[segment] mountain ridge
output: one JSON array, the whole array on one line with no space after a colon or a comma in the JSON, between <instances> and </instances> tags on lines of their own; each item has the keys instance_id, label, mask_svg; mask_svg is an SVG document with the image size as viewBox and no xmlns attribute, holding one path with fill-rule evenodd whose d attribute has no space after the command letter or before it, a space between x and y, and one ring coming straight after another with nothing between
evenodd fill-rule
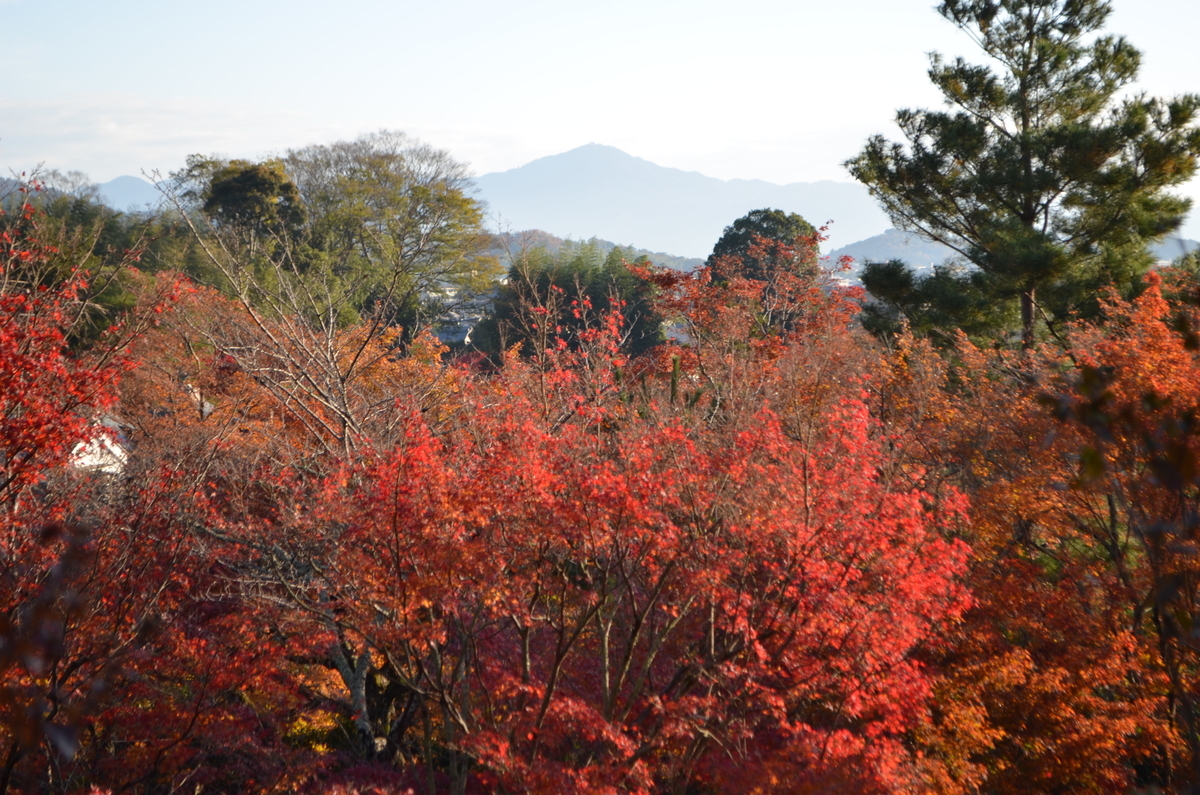
<instances>
[{"instance_id":1,"label":"mountain ridge","mask_svg":"<svg viewBox=\"0 0 1200 795\"><path fill-rule=\"evenodd\" d=\"M163 201L163 196L155 185L139 177L128 175L122 175L97 186L100 198L107 206L123 212L132 209L144 209L148 207L155 207Z\"/></svg>"},{"instance_id":2,"label":"mountain ridge","mask_svg":"<svg viewBox=\"0 0 1200 795\"><path fill-rule=\"evenodd\" d=\"M847 255L856 261L852 271L857 273L865 261L902 260L918 271L925 271L950 259L958 259L956 252L947 246L922 238L919 234L891 228L878 235L852 243L830 252L829 257L834 260ZM1169 237L1159 242L1149 245L1148 249L1160 263L1170 262L1200 248L1200 242L1179 237Z\"/></svg>"},{"instance_id":3,"label":"mountain ridge","mask_svg":"<svg viewBox=\"0 0 1200 795\"><path fill-rule=\"evenodd\" d=\"M831 260L850 255L855 261L899 259L924 270L953 256L951 249L894 228L863 186L829 180L779 184L760 179L737 178L724 180L693 171L664 166L604 144L591 143L558 154L543 156L518 167L474 178L479 197L488 203L501 234L524 234L508 230L542 231L558 240L597 241L608 250L617 244L671 267L687 269L706 258L726 226L755 208L769 207L798 213L815 226L834 219L826 249ZM124 175L96 186L100 199L115 210L134 211L158 205L162 196L153 184L139 177ZM1150 247L1157 259L1169 261L1200 247L1199 241L1170 238ZM616 240L637 241L628 245L608 242Z\"/></svg>"},{"instance_id":4,"label":"mountain ridge","mask_svg":"<svg viewBox=\"0 0 1200 795\"><path fill-rule=\"evenodd\" d=\"M883 231L891 225L862 185L830 181L781 185L758 179L723 180L697 172L662 166L610 146L592 143L565 152L539 158L517 168L485 174L475 179L479 197L486 201L501 227L544 229L557 236L582 239L637 240L639 246L691 258L705 258L727 225L754 209L769 207L797 213L818 227L832 219L831 240L846 244Z\"/></svg>"}]
</instances>

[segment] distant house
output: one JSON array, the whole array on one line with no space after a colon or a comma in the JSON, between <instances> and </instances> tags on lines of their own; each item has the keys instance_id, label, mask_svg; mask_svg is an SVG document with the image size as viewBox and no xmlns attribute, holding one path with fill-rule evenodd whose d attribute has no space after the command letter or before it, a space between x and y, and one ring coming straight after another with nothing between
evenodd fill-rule
<instances>
[{"instance_id":1,"label":"distant house","mask_svg":"<svg viewBox=\"0 0 1200 795\"><path fill-rule=\"evenodd\" d=\"M96 423L104 429L88 441L79 443L73 448L69 461L70 467L79 472L117 476L122 474L129 458L128 443L123 432L124 425L113 417L106 417Z\"/></svg>"},{"instance_id":2,"label":"distant house","mask_svg":"<svg viewBox=\"0 0 1200 795\"><path fill-rule=\"evenodd\" d=\"M440 305L440 317L433 329L434 334L442 343L453 347L469 345L471 341L471 332L491 311L497 292L493 289L477 295L460 295L458 289L444 284L439 290L426 292L422 296L422 301L435 306Z\"/></svg>"}]
</instances>

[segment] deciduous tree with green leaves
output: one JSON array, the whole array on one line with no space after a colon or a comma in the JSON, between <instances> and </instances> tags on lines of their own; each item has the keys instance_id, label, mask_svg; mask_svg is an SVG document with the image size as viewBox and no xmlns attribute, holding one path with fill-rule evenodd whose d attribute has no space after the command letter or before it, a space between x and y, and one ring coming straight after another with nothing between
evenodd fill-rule
<instances>
[{"instance_id":1,"label":"deciduous tree with green leaves","mask_svg":"<svg viewBox=\"0 0 1200 795\"><path fill-rule=\"evenodd\" d=\"M284 406L319 405L308 415L333 453L351 450L365 438L364 404L353 397L369 369L393 355L397 344L436 322L445 311L490 287L498 273L498 261L486 251L492 240L483 227L483 206L470 196L469 171L449 155L399 133L383 131L356 139L289 152L283 160L252 164L193 156L184 171L174 175L175 207L194 233L206 257L207 281L234 299L241 311L201 330L207 344L233 358Z\"/></svg>"},{"instance_id":2,"label":"deciduous tree with green leaves","mask_svg":"<svg viewBox=\"0 0 1200 795\"><path fill-rule=\"evenodd\" d=\"M877 135L845 166L872 191L896 225L947 245L980 270L998 305L1019 299L1023 344L1031 344L1039 315L1052 322L1092 301L1100 287L1132 284L1150 264L1144 245L1177 228L1191 203L1166 191L1194 175L1200 144L1196 122L1200 96L1185 95L1166 100L1124 95L1139 73L1140 53L1121 36L1099 35L1112 9L1107 0L945 0L936 11L969 35L991 61L981 65L932 54L929 76L945 97L948 110L900 110L896 120L906 142L898 143Z\"/></svg>"},{"instance_id":3,"label":"deciduous tree with green leaves","mask_svg":"<svg viewBox=\"0 0 1200 795\"><path fill-rule=\"evenodd\" d=\"M209 185L203 206L204 212L218 223L238 226L262 234L282 234L299 229L304 223L306 214L296 187L278 160L253 163L235 159L215 172Z\"/></svg>"}]
</instances>

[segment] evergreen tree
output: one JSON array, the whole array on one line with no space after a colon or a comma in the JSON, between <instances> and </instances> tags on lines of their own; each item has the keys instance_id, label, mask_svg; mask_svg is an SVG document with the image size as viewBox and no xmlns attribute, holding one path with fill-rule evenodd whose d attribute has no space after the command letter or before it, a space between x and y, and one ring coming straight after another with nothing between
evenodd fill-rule
<instances>
[{"instance_id":1,"label":"evergreen tree","mask_svg":"<svg viewBox=\"0 0 1200 795\"><path fill-rule=\"evenodd\" d=\"M928 274L917 274L902 261L893 259L885 262L867 262L861 273L862 284L874 299L864 305L860 320L867 330L880 335L894 334L900 330L902 316L914 333L924 336L950 329L960 329L973 339L987 341L1005 333L1015 321L1015 308L1002 303L999 307L989 294L987 274L951 263L935 266ZM954 335L937 337L939 344L953 344Z\"/></svg>"},{"instance_id":2,"label":"evergreen tree","mask_svg":"<svg viewBox=\"0 0 1200 795\"><path fill-rule=\"evenodd\" d=\"M305 222L305 210L296 187L286 173L282 162L276 160L254 163L235 159L214 174L206 195L203 211L220 223L240 225L261 234L281 234L299 229Z\"/></svg>"},{"instance_id":3,"label":"evergreen tree","mask_svg":"<svg viewBox=\"0 0 1200 795\"><path fill-rule=\"evenodd\" d=\"M747 278L760 280L764 277L763 268L750 254L756 235L801 250L797 245L799 239L812 237L817 231L802 216L776 209L763 208L751 211L726 227L706 263L711 266L721 257L736 257L741 264L737 274ZM798 260L796 264L797 271L803 269L806 263Z\"/></svg>"},{"instance_id":4,"label":"evergreen tree","mask_svg":"<svg viewBox=\"0 0 1200 795\"><path fill-rule=\"evenodd\" d=\"M906 143L895 143L876 135L846 167L871 190L897 226L949 246L984 274L978 280L999 308L1019 298L1023 341L1030 345L1039 309L1053 320L1092 302L1101 286L1133 284L1150 263L1144 246L1178 227L1191 203L1165 191L1191 178L1200 152L1200 133L1195 124L1200 98L1189 94L1165 101L1141 96L1119 99L1137 75L1141 54L1122 37L1098 34L1112 10L1107 0L946 0L936 10L974 39L993 64L977 65L932 54L929 76L945 97L949 111L900 110L896 118Z\"/></svg>"}]
</instances>

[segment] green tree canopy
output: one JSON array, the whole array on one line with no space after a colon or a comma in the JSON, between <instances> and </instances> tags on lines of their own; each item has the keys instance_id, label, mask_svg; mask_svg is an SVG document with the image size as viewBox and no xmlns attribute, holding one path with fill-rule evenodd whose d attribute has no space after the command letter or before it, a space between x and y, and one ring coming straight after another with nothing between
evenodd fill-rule
<instances>
[{"instance_id":1,"label":"green tree canopy","mask_svg":"<svg viewBox=\"0 0 1200 795\"><path fill-rule=\"evenodd\" d=\"M283 163L294 182L310 215L310 244L336 272L357 274L364 307L387 314L391 322L408 328L433 322L450 307L491 288L502 272L498 261L489 251L493 240L483 227L484 207L474 196L468 168L445 153L400 133L385 130L355 139L289 151Z\"/></svg>"},{"instance_id":2,"label":"green tree canopy","mask_svg":"<svg viewBox=\"0 0 1200 795\"><path fill-rule=\"evenodd\" d=\"M1017 319L1015 307L1004 304L998 306L989 291L990 287L985 272L952 264L937 265L927 274L917 274L901 260L866 263L861 274L862 284L874 299L864 305L860 320L866 329L876 334L887 335L899 332L902 317L914 333L924 336L959 328L972 338L992 339L1005 333ZM943 343L953 343L953 335L939 339Z\"/></svg>"},{"instance_id":3,"label":"green tree canopy","mask_svg":"<svg viewBox=\"0 0 1200 795\"><path fill-rule=\"evenodd\" d=\"M334 317L342 324L368 315L388 326L402 326L408 333L436 323L449 309L491 288L501 272L496 258L488 252L492 239L483 227L484 207L473 196L468 169L447 154L397 132L381 131L352 140L291 150L282 158L258 163L192 155L183 171L173 174L177 205L186 217L204 219L195 231L216 244L205 248L210 260L201 278L258 306L274 305L274 313Z\"/></svg>"},{"instance_id":4,"label":"green tree canopy","mask_svg":"<svg viewBox=\"0 0 1200 795\"><path fill-rule=\"evenodd\" d=\"M751 211L726 227L706 263L711 266L720 258L734 258L741 264L736 270L737 274L746 278L761 280L765 278L765 265L752 255L756 235L794 248L799 239L812 237L817 231L800 215L776 209L763 208ZM797 271L805 266L802 255L795 264Z\"/></svg>"},{"instance_id":5,"label":"green tree canopy","mask_svg":"<svg viewBox=\"0 0 1200 795\"><path fill-rule=\"evenodd\" d=\"M56 288L79 270L88 273L87 287L76 307L80 313L80 322L72 324L71 345L92 342L134 305L134 296L129 288L140 279L129 267L136 262L138 271L153 271L163 268L180 268L186 252L186 237L158 212L118 212L103 204L97 185L83 172L33 169L27 178L0 181L0 234L25 235L35 228L37 237L45 246L44 255L28 262L38 267L5 274L8 278L36 283L46 289ZM20 208L27 203L37 211L32 218Z\"/></svg>"},{"instance_id":6,"label":"green tree canopy","mask_svg":"<svg viewBox=\"0 0 1200 795\"><path fill-rule=\"evenodd\" d=\"M760 329L774 333L790 330L805 313L803 296L817 284L821 274L817 231L801 216L775 209L758 209L740 218L726 228L705 265L716 284L731 285L736 278L746 280L746 286L756 292Z\"/></svg>"},{"instance_id":7,"label":"green tree canopy","mask_svg":"<svg viewBox=\"0 0 1200 795\"><path fill-rule=\"evenodd\" d=\"M260 233L277 234L299 230L304 224L306 215L298 190L285 171L282 161L272 160L256 163L235 159L214 172L204 197L203 211L221 223L238 225Z\"/></svg>"},{"instance_id":8,"label":"green tree canopy","mask_svg":"<svg viewBox=\"0 0 1200 795\"><path fill-rule=\"evenodd\" d=\"M1165 192L1192 177L1200 150L1200 133L1195 124L1200 98L1189 94L1165 101L1138 96L1120 98L1139 72L1140 53L1122 37L1098 34L1112 10L1107 0L946 0L936 10L971 37L991 60L986 66L931 55L930 77L951 107L948 111L902 110L896 114L904 144L872 136L863 152L845 164L853 175L868 186L896 225L951 247L984 274L978 284L999 306L1006 300L1020 300L1022 334L1026 344L1031 341L1038 309L1058 318L1088 303L1102 286L1132 284L1150 263L1144 246L1179 226L1190 201Z\"/></svg>"},{"instance_id":9,"label":"green tree canopy","mask_svg":"<svg viewBox=\"0 0 1200 795\"><path fill-rule=\"evenodd\" d=\"M541 246L515 254L505 282L499 290L490 315L472 333L472 343L481 350L494 354L504 347L521 344L526 353L532 352L548 332L570 342L581 330L596 323L601 314L618 307L623 317L624 348L632 354L639 353L662 341L661 319L653 309L651 285L633 275L625 266L626 261L649 263L645 256L635 259L630 251L617 246L605 254L594 239L586 242L566 241L555 253ZM582 306L585 298L591 309Z\"/></svg>"}]
</instances>

